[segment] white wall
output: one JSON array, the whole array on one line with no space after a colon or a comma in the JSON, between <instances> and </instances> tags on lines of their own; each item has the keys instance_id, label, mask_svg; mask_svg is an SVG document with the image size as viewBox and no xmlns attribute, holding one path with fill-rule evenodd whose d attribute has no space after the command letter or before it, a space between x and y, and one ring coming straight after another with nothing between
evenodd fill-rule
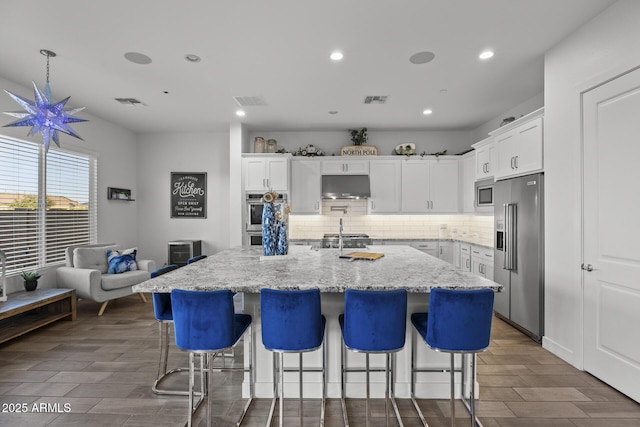
<instances>
[{"instance_id":1,"label":"white wall","mask_svg":"<svg viewBox=\"0 0 640 427\"><path fill-rule=\"evenodd\" d=\"M640 38L640 2L632 0L620 0L548 52L545 58L545 110L544 143L545 162L546 274L545 317L546 327L543 345L564 359L578 367L582 368L582 273L580 266L582 262L581 197L582 190L581 169L581 124L580 93L640 65L640 50L637 45Z\"/></svg>"},{"instance_id":2,"label":"white wall","mask_svg":"<svg viewBox=\"0 0 640 427\"><path fill-rule=\"evenodd\" d=\"M136 178L137 160L134 134L109 122L91 115L91 110L85 110L76 115L89 120L88 122L77 123L72 126L85 141L82 141L59 132L61 148L97 155L98 161L98 241L112 241L128 246L136 245L138 239L137 216L137 202L107 201L107 186L131 189L136 198L137 187ZM1 127L0 134L20 139L41 142L41 135L27 137L30 127ZM0 87L24 97L33 100L33 88L20 86L0 77ZM20 111L21 107L2 91L0 97L0 111ZM39 281L39 288L55 287L55 269L48 269ZM51 83L54 100L60 100L67 96L71 96L69 107L73 106L73 93L56 93L55 81ZM8 288L11 293L22 288L22 280L10 278ZM10 123L15 119L0 113L0 126ZM43 85L44 81L35 83Z\"/></svg>"},{"instance_id":3,"label":"white wall","mask_svg":"<svg viewBox=\"0 0 640 427\"><path fill-rule=\"evenodd\" d=\"M139 136L137 141L138 159L137 169L138 189L135 202L138 207L138 247L145 258L154 259L159 267L167 263L167 252L168 240L202 240L202 253L211 254L229 247L229 163L229 134L225 132L203 133L145 134ZM207 172L207 219L170 218L170 172Z\"/></svg>"},{"instance_id":4,"label":"white wall","mask_svg":"<svg viewBox=\"0 0 640 427\"><path fill-rule=\"evenodd\" d=\"M469 150L472 143L477 142L472 139L471 131L368 131L368 140L367 145L377 146L379 155L391 155L396 146L403 143L415 143L417 153L434 153L447 150L447 154L458 154ZM261 136L266 139L276 139L278 143L278 149L284 148L289 152L296 152L298 148L311 144L324 151L326 155L339 155L341 146L352 145L348 131L342 131L277 132L263 131L249 131L250 149L253 153L253 142L256 136Z\"/></svg>"}]
</instances>

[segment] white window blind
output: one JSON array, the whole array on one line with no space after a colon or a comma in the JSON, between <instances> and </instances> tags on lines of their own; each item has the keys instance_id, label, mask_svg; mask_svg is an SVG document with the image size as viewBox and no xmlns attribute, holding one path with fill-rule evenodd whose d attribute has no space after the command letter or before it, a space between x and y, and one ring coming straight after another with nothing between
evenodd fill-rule
<instances>
[{"instance_id":1,"label":"white window blind","mask_svg":"<svg viewBox=\"0 0 640 427\"><path fill-rule=\"evenodd\" d=\"M0 136L0 247L7 256L7 274L40 268L64 261L64 249L72 244L95 243L97 234L96 194L97 178L97 161L93 156L65 151L51 147L46 155L42 144L17 140Z\"/></svg>"}]
</instances>

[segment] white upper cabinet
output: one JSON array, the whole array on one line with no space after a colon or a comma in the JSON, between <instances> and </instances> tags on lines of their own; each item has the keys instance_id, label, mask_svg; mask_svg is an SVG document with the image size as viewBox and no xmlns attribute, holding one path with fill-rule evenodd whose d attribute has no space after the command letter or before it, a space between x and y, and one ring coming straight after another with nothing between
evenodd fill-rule
<instances>
[{"instance_id":1,"label":"white upper cabinet","mask_svg":"<svg viewBox=\"0 0 640 427\"><path fill-rule=\"evenodd\" d=\"M475 150L475 179L478 180L489 178L493 178L495 173L494 170L496 168L497 164L496 152L493 138L489 138L472 145Z\"/></svg>"},{"instance_id":2,"label":"white upper cabinet","mask_svg":"<svg viewBox=\"0 0 640 427\"><path fill-rule=\"evenodd\" d=\"M369 200L369 213L398 213L400 209L400 203L401 195L400 191L401 179L401 163L397 160L369 160L369 171L371 192L371 196Z\"/></svg>"},{"instance_id":3,"label":"white upper cabinet","mask_svg":"<svg viewBox=\"0 0 640 427\"><path fill-rule=\"evenodd\" d=\"M402 178L401 201L401 212L406 213L442 213L458 211L458 159L431 159L407 160L402 162L401 174Z\"/></svg>"},{"instance_id":4,"label":"white upper cabinet","mask_svg":"<svg viewBox=\"0 0 640 427\"><path fill-rule=\"evenodd\" d=\"M321 188L321 170L319 161L313 160L297 159L291 159L291 194L290 198L291 212L295 214L322 214Z\"/></svg>"},{"instance_id":5,"label":"white upper cabinet","mask_svg":"<svg viewBox=\"0 0 640 427\"><path fill-rule=\"evenodd\" d=\"M460 159L460 180L461 208L462 213L475 213L475 200L476 162L476 153L473 151L466 154Z\"/></svg>"},{"instance_id":6,"label":"white upper cabinet","mask_svg":"<svg viewBox=\"0 0 640 427\"><path fill-rule=\"evenodd\" d=\"M433 212L444 212L442 213L458 212L458 184L459 180L458 163L458 159L438 159L434 160L430 160L430 177L429 184L432 204L431 208Z\"/></svg>"},{"instance_id":7,"label":"white upper cabinet","mask_svg":"<svg viewBox=\"0 0 640 427\"><path fill-rule=\"evenodd\" d=\"M243 161L244 179L245 191L261 191L272 190L280 192L287 192L289 188L289 158L280 155L277 157L244 157Z\"/></svg>"},{"instance_id":8,"label":"white upper cabinet","mask_svg":"<svg viewBox=\"0 0 640 427\"><path fill-rule=\"evenodd\" d=\"M401 201L401 211L407 213L422 213L429 212L430 208L429 175L429 160L408 160L402 163L401 172Z\"/></svg>"},{"instance_id":9,"label":"white upper cabinet","mask_svg":"<svg viewBox=\"0 0 640 427\"><path fill-rule=\"evenodd\" d=\"M365 175L369 174L369 161L367 160L326 160L321 160L321 173L324 175L339 175L344 174L361 175Z\"/></svg>"},{"instance_id":10,"label":"white upper cabinet","mask_svg":"<svg viewBox=\"0 0 640 427\"><path fill-rule=\"evenodd\" d=\"M543 170L543 108L521 118L491 133L494 139L498 160L498 167L494 178L499 179L529 174Z\"/></svg>"}]
</instances>

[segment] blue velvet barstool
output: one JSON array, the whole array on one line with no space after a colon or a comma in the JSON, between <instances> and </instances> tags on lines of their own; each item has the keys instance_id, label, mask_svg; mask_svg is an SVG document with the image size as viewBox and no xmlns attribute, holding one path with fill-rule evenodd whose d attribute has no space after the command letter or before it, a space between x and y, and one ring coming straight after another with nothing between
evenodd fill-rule
<instances>
[{"instance_id":1,"label":"blue velvet barstool","mask_svg":"<svg viewBox=\"0 0 640 427\"><path fill-rule=\"evenodd\" d=\"M187 260L187 264L192 264L190 263L196 262L205 258L207 258L207 255L200 255L192 257Z\"/></svg>"},{"instance_id":2,"label":"blue velvet barstool","mask_svg":"<svg viewBox=\"0 0 640 427\"><path fill-rule=\"evenodd\" d=\"M370 396L369 377L369 372L385 372L385 403L386 425L389 426L389 403L391 402L399 424L402 427L403 423L395 400L393 375L395 362L394 354L403 348L405 343L407 307L407 294L405 289L387 290L362 290L346 289L344 313L339 316L339 321L342 332L343 343L341 354L341 398L345 427L349 426L346 404L345 384L347 380L345 375L349 372L366 372L366 412L367 426L369 419L369 400ZM366 369L345 367L346 349L353 351L365 353ZM368 356L372 353L386 354L385 369L370 369Z\"/></svg>"},{"instance_id":3,"label":"blue velvet barstool","mask_svg":"<svg viewBox=\"0 0 640 427\"><path fill-rule=\"evenodd\" d=\"M260 293L260 301L262 324L262 338L263 344L267 350L274 352L273 364L274 372L274 394L266 426L271 426L276 400L279 399L279 425L283 427L284 385L284 371L299 371L299 377L300 427L303 421L303 372L322 372L322 396L320 420L320 426L324 426L326 391L326 347L324 343L324 333L326 320L321 311L320 293L318 289L298 290L286 290L262 289ZM303 353L317 350L322 346L322 368L303 368ZM284 353L299 353L299 369L284 369Z\"/></svg>"},{"instance_id":4,"label":"blue velvet barstool","mask_svg":"<svg viewBox=\"0 0 640 427\"><path fill-rule=\"evenodd\" d=\"M196 291L192 290L174 289L171 293L171 301L173 312L176 345L181 349L189 352L189 405L187 425L191 427L194 410L194 379L195 375L194 356L198 353L201 357L201 371L203 364L207 369L206 373L208 394L207 401L207 426L211 426L213 383L213 360L216 353L225 351L236 346L242 336L249 337L244 346L249 349L249 367L229 367L217 368L216 371L239 371L249 373L250 389L250 396L236 425L240 425L254 397L253 355L251 337L251 316L246 314L238 314L234 313L233 292L226 290ZM201 375L201 393L204 393L204 387Z\"/></svg>"},{"instance_id":5,"label":"blue velvet barstool","mask_svg":"<svg viewBox=\"0 0 640 427\"><path fill-rule=\"evenodd\" d=\"M428 369L421 369L416 366L416 332L435 351L450 352L451 426L455 426L455 391L454 378L455 374L454 355L461 354L461 396L471 415L471 427L477 424L475 413L475 379L476 353L483 351L489 346L493 311L494 292L490 289L458 290L436 288L431 290L430 295L428 313L413 313L410 318L413 325L411 365L411 399L419 415L424 426L428 426L415 398L415 378L417 372L442 372L442 370ZM470 390L468 403L464 398L465 362L465 355L471 355Z\"/></svg>"},{"instance_id":6,"label":"blue velvet barstool","mask_svg":"<svg viewBox=\"0 0 640 427\"><path fill-rule=\"evenodd\" d=\"M167 371L169 345L170 327L173 322L173 317L171 303L171 297L169 293L153 293L154 314L159 326L159 349L160 351L158 369L157 375L152 387L152 391L156 394L177 395L187 395L189 391L183 390L169 390L160 388L160 383L170 375L177 372L182 372L189 368L175 368ZM179 268L179 266L174 264L169 264L155 270L149 274L152 279Z\"/></svg>"}]
</instances>

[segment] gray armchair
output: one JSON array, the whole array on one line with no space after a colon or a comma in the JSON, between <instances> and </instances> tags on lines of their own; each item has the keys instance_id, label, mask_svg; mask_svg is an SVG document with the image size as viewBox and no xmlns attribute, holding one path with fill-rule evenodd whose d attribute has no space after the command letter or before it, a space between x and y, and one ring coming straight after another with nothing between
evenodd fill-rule
<instances>
[{"instance_id":1,"label":"gray armchair","mask_svg":"<svg viewBox=\"0 0 640 427\"><path fill-rule=\"evenodd\" d=\"M57 287L75 289L78 298L93 300L102 304L97 315L103 315L109 301L118 298L133 294L132 287L150 278L150 272L156 269L156 263L152 260L136 260L138 270L114 274L108 274L108 265L106 251L110 249L121 250L122 248L112 243L103 243L99 244L71 246L66 249L65 256L65 266L57 268ZM141 300L146 303L145 294L139 293Z\"/></svg>"}]
</instances>

